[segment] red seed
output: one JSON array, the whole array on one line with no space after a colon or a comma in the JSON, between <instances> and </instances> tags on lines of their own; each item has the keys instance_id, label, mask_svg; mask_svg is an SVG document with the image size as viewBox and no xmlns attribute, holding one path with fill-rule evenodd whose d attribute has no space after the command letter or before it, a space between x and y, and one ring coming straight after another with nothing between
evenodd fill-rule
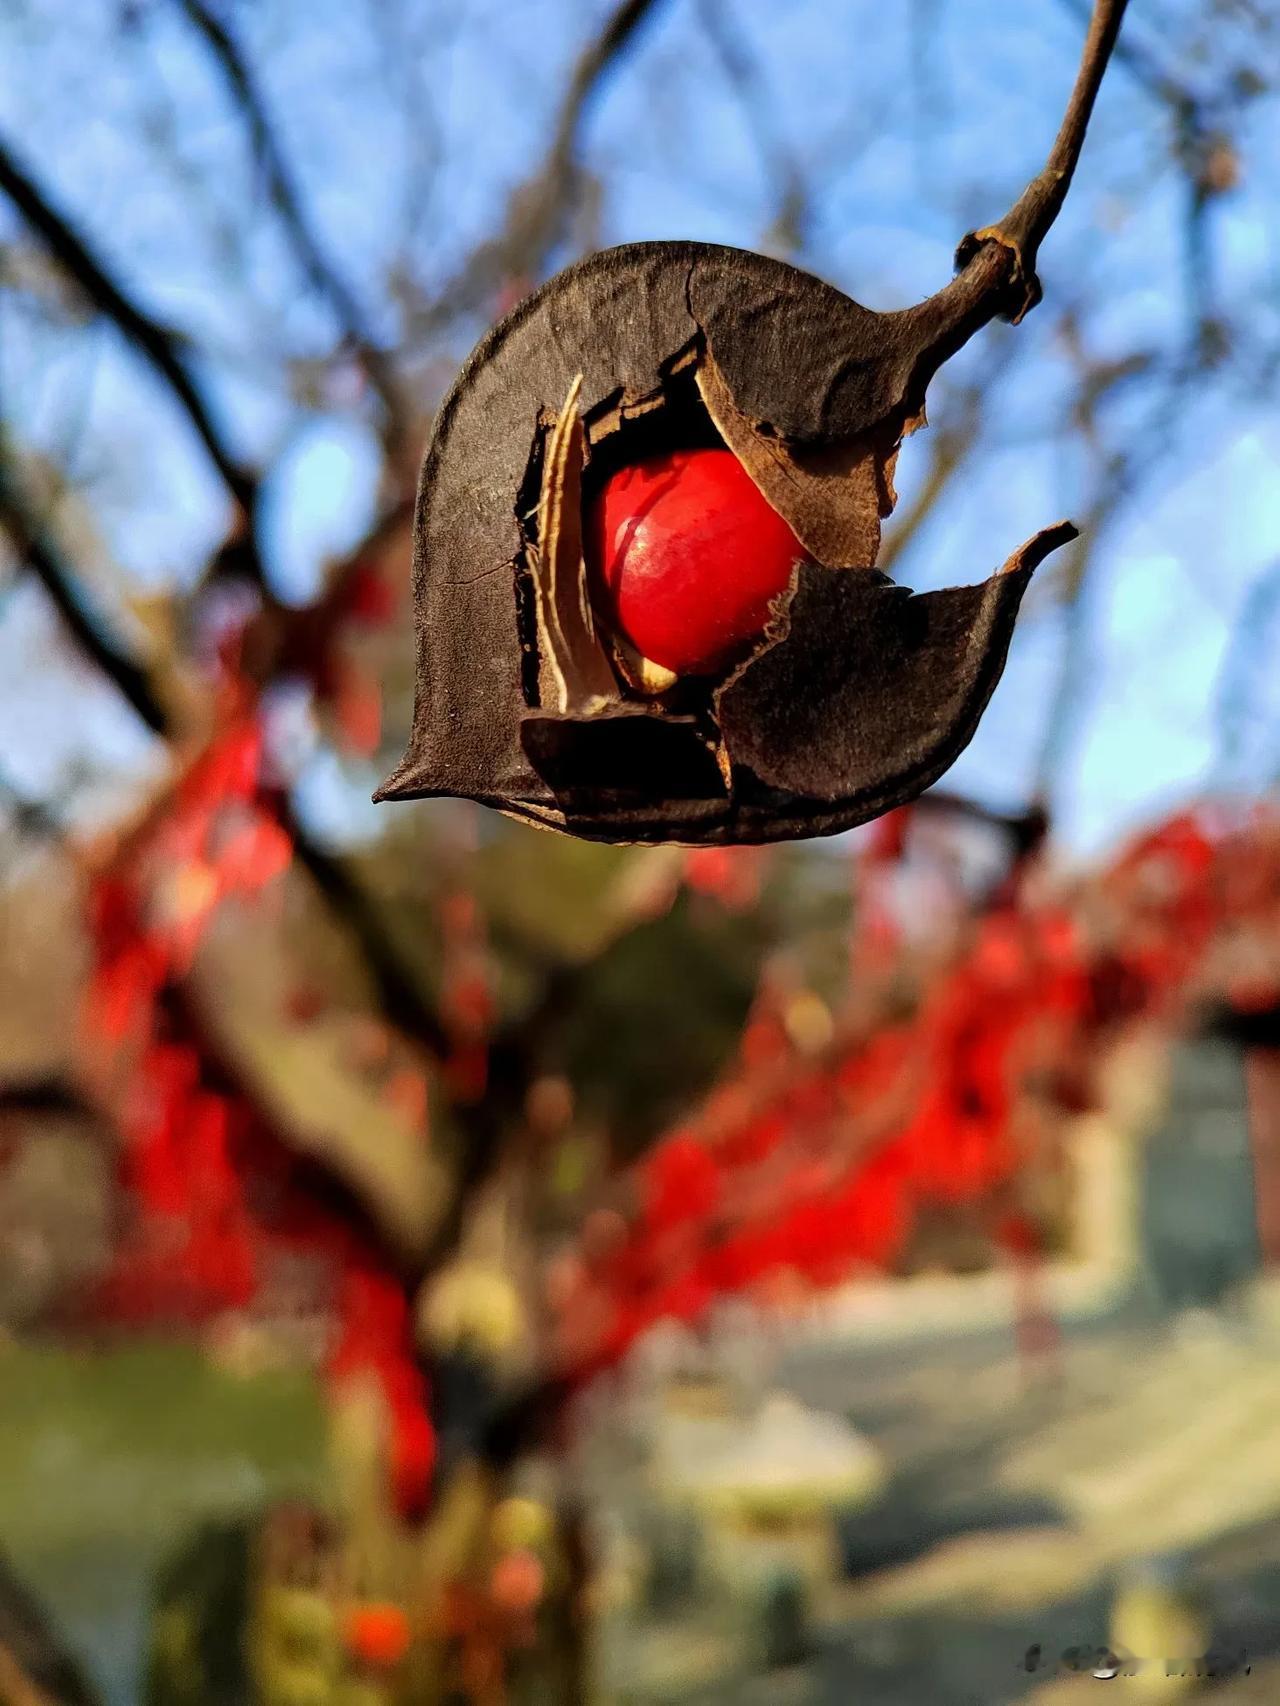
<instances>
[{"instance_id":1,"label":"red seed","mask_svg":"<svg viewBox=\"0 0 1280 1706\"><path fill-rule=\"evenodd\" d=\"M809 558L784 519L770 506L731 451L721 449L674 451L619 470L607 481L589 508L586 532L587 561L598 606L615 631L644 657L679 674L710 674L720 670L766 627L772 601L787 588L794 563Z\"/></svg>"}]
</instances>

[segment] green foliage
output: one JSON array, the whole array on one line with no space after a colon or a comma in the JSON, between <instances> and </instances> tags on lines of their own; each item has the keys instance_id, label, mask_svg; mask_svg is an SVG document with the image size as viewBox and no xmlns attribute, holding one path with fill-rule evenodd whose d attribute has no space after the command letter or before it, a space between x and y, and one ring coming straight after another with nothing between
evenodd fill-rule
<instances>
[{"instance_id":1,"label":"green foliage","mask_svg":"<svg viewBox=\"0 0 1280 1706\"><path fill-rule=\"evenodd\" d=\"M322 1415L318 1390L309 1377L290 1370L233 1379L190 1346L145 1342L101 1353L14 1346L5 1351L0 1381L0 1529L17 1557L63 1548L83 1558L97 1547L119 1552L167 1542L202 1516L229 1512L270 1490L303 1491L314 1485L322 1458Z\"/></svg>"},{"instance_id":2,"label":"green foliage","mask_svg":"<svg viewBox=\"0 0 1280 1706\"><path fill-rule=\"evenodd\" d=\"M582 960L599 951L617 928L618 886L634 862L647 856L644 851L600 845L511 824L477 852L467 865L467 876L499 942L539 954Z\"/></svg>"},{"instance_id":3,"label":"green foliage","mask_svg":"<svg viewBox=\"0 0 1280 1706\"><path fill-rule=\"evenodd\" d=\"M250 1524L245 1521L204 1526L169 1562L159 1576L144 1706L233 1706L244 1699L248 1686L244 1639L248 1607Z\"/></svg>"},{"instance_id":4,"label":"green foliage","mask_svg":"<svg viewBox=\"0 0 1280 1706\"><path fill-rule=\"evenodd\" d=\"M556 1043L560 1063L575 1086L583 1115L601 1123L624 1154L643 1147L723 1070L734 1054L754 995L761 964L774 938L765 913L731 914L710 903L681 898L667 915L634 929L601 955L585 974L581 997L559 1027Z\"/></svg>"}]
</instances>

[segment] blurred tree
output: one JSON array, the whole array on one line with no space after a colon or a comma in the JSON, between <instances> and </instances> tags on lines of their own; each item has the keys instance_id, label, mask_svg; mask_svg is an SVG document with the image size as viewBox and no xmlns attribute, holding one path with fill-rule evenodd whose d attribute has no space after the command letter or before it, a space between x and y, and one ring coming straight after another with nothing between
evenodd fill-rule
<instances>
[{"instance_id":1,"label":"blurred tree","mask_svg":"<svg viewBox=\"0 0 1280 1706\"><path fill-rule=\"evenodd\" d=\"M79 0L52 10L16 4L0 20L8 78L0 126L0 522L9 550L0 568L1 750L10 836L74 890L80 926L49 933L50 964L88 956L78 1088L112 1124L134 1221L97 1306L131 1320L247 1313L291 1259L322 1257L313 1306L338 1327L327 1357L351 1484L367 1485L358 1417L370 1418L399 1517L428 1529L428 1579L466 1578L444 1631L478 1698L528 1606L531 1546L494 1547L485 1526L512 1456L543 1437L573 1374L665 1312L695 1319L713 1293L809 1258L815 1282L900 1250L901 1161L859 1170L886 1133L905 1129L945 1195L1008 1173L974 1137L985 1117L1007 1136L1001 1089L1013 1022L971 1071L964 1015L1020 991L1061 1038L1080 1017L1069 950L1048 980L1044 944L980 922L957 929L980 963L930 978L876 935L875 882L820 850L704 855L582 847L446 803L371 814L366 799L409 716L407 576L416 460L441 393L475 334L561 263L597 240L678 232L767 244L882 308L916 299L945 277L955 236L992 215L1042 159L1084 13L1066 0L1030 30L1014 3L915 5L889 21L867 0L794 6L633 0L583 9L541 0L514 41L505 8ZM1017 334L993 328L938 384L932 432L903 459L904 508L885 545L895 575L928 586L934 552L985 564L991 499L1003 537L1051 493L1090 520L1072 560L1049 583L978 756L1027 807L1005 825L1029 858L1036 804L1061 805L1095 681L1101 579L1120 555L1177 548L1193 613L1208 594L1198 550L1235 602L1258 549L1252 535L1187 530L1184 511L1247 429L1271 433L1280 331L1265 240L1280 39L1268 12L1239 0L1154 0L1127 24L1078 192L1045 256L1050 304ZM689 1253L718 1215L727 1227L715 1284ZM398 1541L368 1535L369 1593ZM548 1228L582 1231L544 1274ZM1163 590L1134 620L1144 653L1152 640ZM922 1114L905 1090L945 1084ZM567 1333L555 1298L585 1311Z\"/></svg>"}]
</instances>

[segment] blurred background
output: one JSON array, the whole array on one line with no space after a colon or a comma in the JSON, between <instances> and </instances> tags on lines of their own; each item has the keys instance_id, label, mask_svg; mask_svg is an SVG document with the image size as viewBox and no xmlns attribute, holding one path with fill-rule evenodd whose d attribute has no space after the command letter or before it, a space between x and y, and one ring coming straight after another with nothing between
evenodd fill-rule
<instances>
[{"instance_id":1,"label":"blurred background","mask_svg":"<svg viewBox=\"0 0 1280 1706\"><path fill-rule=\"evenodd\" d=\"M3 0L0 4L0 1697L7 1705L308 1706L766 1701L963 1706L1072 1697L1125 1659L1128 1697L1272 1701L1280 1691L1280 717L1280 259L1276 231L1280 22L1265 0L1133 0L1068 204L1040 258L1046 300L1021 326L987 328L935 380L928 429L905 446L882 563L915 589L981 580L1036 528L1069 514L1083 537L1039 573L978 738L931 796L854 835L772 851L594 848L452 802L373 807L369 795L401 753L411 707L410 520L415 473L438 402L480 332L561 264L614 241L684 236L769 250L886 310L938 289L962 234L999 216L1044 159L1080 54L1085 0L626 0Z\"/></svg>"}]
</instances>

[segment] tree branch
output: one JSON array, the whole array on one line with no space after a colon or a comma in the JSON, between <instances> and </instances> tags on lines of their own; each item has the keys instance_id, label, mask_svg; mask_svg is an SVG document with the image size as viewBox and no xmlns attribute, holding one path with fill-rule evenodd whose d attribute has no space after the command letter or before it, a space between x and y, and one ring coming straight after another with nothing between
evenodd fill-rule
<instances>
[{"instance_id":1,"label":"tree branch","mask_svg":"<svg viewBox=\"0 0 1280 1706\"><path fill-rule=\"evenodd\" d=\"M66 569L45 537L17 489L10 469L0 457L0 522L23 560L36 575L69 632L86 657L115 685L127 702L153 732L163 736L170 733L168 714L152 687L148 673L106 631L84 605L73 575Z\"/></svg>"},{"instance_id":2,"label":"tree branch","mask_svg":"<svg viewBox=\"0 0 1280 1706\"><path fill-rule=\"evenodd\" d=\"M194 1044L199 1057L202 1086L234 1099L252 1110L258 1143L266 1148L268 1162L272 1151L287 1158L292 1188L327 1210L355 1234L361 1243L377 1253L400 1282L412 1287L418 1261L381 1221L373 1204L340 1166L296 1144L267 1106L257 1087L221 1044L208 1020L196 989L187 980L170 986L163 996L169 1019L176 1031Z\"/></svg>"},{"instance_id":3,"label":"tree branch","mask_svg":"<svg viewBox=\"0 0 1280 1706\"><path fill-rule=\"evenodd\" d=\"M535 278L564 231L566 207L574 186L578 141L587 111L619 57L660 0L621 0L607 19L600 33L582 49L568 80L541 165L510 195L506 219L499 235L480 244L419 320L414 332L429 331L460 311L476 306L509 278Z\"/></svg>"},{"instance_id":4,"label":"tree branch","mask_svg":"<svg viewBox=\"0 0 1280 1706\"><path fill-rule=\"evenodd\" d=\"M341 917L358 941L387 1019L437 1059L447 1058L450 1044L441 1022L399 957L368 894L354 879L345 862L317 843L297 816L289 799L281 798L275 815L292 841L296 857L333 911Z\"/></svg>"},{"instance_id":5,"label":"tree branch","mask_svg":"<svg viewBox=\"0 0 1280 1706\"><path fill-rule=\"evenodd\" d=\"M183 10L219 62L235 100L247 124L254 151L264 173L268 192L308 279L334 311L346 340L357 354L383 404L389 439L397 443L402 433L404 412L391 363L369 332L367 320L355 296L324 251L307 220L252 71L234 38L200 0L180 0Z\"/></svg>"},{"instance_id":6,"label":"tree branch","mask_svg":"<svg viewBox=\"0 0 1280 1706\"><path fill-rule=\"evenodd\" d=\"M1091 675L1088 665L1090 631L1085 593L1101 533L1127 493L1123 470L1118 468L1103 482L1079 532L1063 561L1063 597L1065 632L1063 648L1034 773L1033 801L1045 806L1055 791L1077 722L1084 685Z\"/></svg>"},{"instance_id":7,"label":"tree branch","mask_svg":"<svg viewBox=\"0 0 1280 1706\"><path fill-rule=\"evenodd\" d=\"M768 91L755 63L726 25L720 0L699 0L699 21L741 109L767 174L774 180L778 209L771 232L777 250L789 255L803 248L807 206L805 188L794 158L772 122Z\"/></svg>"},{"instance_id":8,"label":"tree branch","mask_svg":"<svg viewBox=\"0 0 1280 1706\"><path fill-rule=\"evenodd\" d=\"M459 1104L455 1110L461 1146L452 1195L418 1273L405 1276L415 1282L447 1259L456 1245L473 1192L489 1177L534 1076L547 1030L572 1001L581 975L577 966L560 964L549 969L542 994L531 1013L507 1025L492 1039L490 1089L480 1104ZM326 902L357 941L388 1020L438 1060L448 1058L451 1044L438 1016L406 968L376 907L341 859L313 840L284 794L274 801L276 819L291 839L296 857ZM75 589L75 577L50 545L37 539L11 483L0 487L0 519L27 555L83 653L120 692L158 734L171 738L176 732L143 667L83 609ZM125 851L137 844L140 827L123 844Z\"/></svg>"},{"instance_id":9,"label":"tree branch","mask_svg":"<svg viewBox=\"0 0 1280 1706\"><path fill-rule=\"evenodd\" d=\"M298 819L286 796L278 798L275 816L291 839L298 859L326 900L356 937L389 1019L438 1058L448 1053L448 1042L436 1014L403 965L374 907L341 860L316 843ZM83 654L108 679L155 733L169 739L177 733L170 715L151 684L147 671L107 629L85 609L75 585L75 576L49 543L41 538L6 469L0 461L0 521L38 577Z\"/></svg>"},{"instance_id":10,"label":"tree branch","mask_svg":"<svg viewBox=\"0 0 1280 1706\"><path fill-rule=\"evenodd\" d=\"M0 138L0 187L66 272L74 278L97 309L111 320L142 354L171 391L192 424L229 492L248 516L252 518L257 494L257 480L235 457L214 424L210 406L179 355L175 336L129 299L109 271L18 162L9 147Z\"/></svg>"},{"instance_id":11,"label":"tree branch","mask_svg":"<svg viewBox=\"0 0 1280 1706\"><path fill-rule=\"evenodd\" d=\"M1115 42L1114 58L1152 97L1171 108L1180 127L1189 125L1198 131L1206 127L1205 103L1191 91L1168 74L1152 55L1133 40L1127 37ZM1086 21L1089 15L1087 0L1059 0L1078 21Z\"/></svg>"},{"instance_id":12,"label":"tree branch","mask_svg":"<svg viewBox=\"0 0 1280 1706\"><path fill-rule=\"evenodd\" d=\"M987 242L998 242L1013 252L1016 267L1013 283L1020 297L1012 317L1016 322L1040 300L1041 288L1035 271L1039 246L1060 212L1074 174L1101 81L1116 41L1127 0L1095 0L1078 72L1060 128L1043 170L1031 181L1002 221L964 237L957 252L957 267L965 268Z\"/></svg>"},{"instance_id":13,"label":"tree branch","mask_svg":"<svg viewBox=\"0 0 1280 1706\"><path fill-rule=\"evenodd\" d=\"M1248 588L1236 620L1228 636L1213 693L1216 712L1217 770L1231 784L1239 785L1243 778L1240 770L1250 718L1260 722L1262 713L1257 700L1274 679L1275 639L1280 626L1280 562L1275 562L1262 571ZM1274 782L1274 760L1266 778Z\"/></svg>"},{"instance_id":14,"label":"tree branch","mask_svg":"<svg viewBox=\"0 0 1280 1706\"><path fill-rule=\"evenodd\" d=\"M54 809L44 801L32 799L6 775L0 771L0 795L8 804L9 826L18 836L58 841L64 833L63 824Z\"/></svg>"},{"instance_id":15,"label":"tree branch","mask_svg":"<svg viewBox=\"0 0 1280 1706\"><path fill-rule=\"evenodd\" d=\"M40 1118L91 1115L93 1111L75 1086L60 1076L46 1076L41 1078L21 1079L0 1083L0 1116L11 1113L22 1116L35 1116Z\"/></svg>"}]
</instances>

